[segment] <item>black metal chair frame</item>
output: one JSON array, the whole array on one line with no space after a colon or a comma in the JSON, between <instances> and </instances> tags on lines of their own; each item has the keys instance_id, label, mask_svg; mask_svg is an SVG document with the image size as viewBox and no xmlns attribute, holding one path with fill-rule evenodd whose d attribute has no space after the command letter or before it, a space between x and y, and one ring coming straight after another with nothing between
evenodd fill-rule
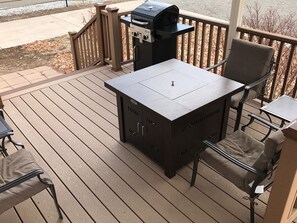
<instances>
[{"instance_id":1,"label":"black metal chair frame","mask_svg":"<svg viewBox=\"0 0 297 223\"><path fill-rule=\"evenodd\" d=\"M272 176L273 172L277 168L266 169L262 172L257 171L256 169L248 165L233 157L229 154L224 151L214 144L207 140L204 140L205 147L197 152L194 157L193 168L192 176L190 185L193 186L195 183L197 173L198 165L200 158L199 154L203 151L208 147L225 158L227 160L231 162L241 168L257 176L251 188L251 191L249 195L250 207L250 223L254 223L254 219L255 209L254 210L255 203L255 199L261 195L256 193L255 191L257 187L264 180ZM260 117L250 113L251 121L246 125L242 126L242 131L255 120L257 120L268 126L270 130L279 130L279 127ZM277 162L280 155L280 152L273 158L271 166L275 166L276 162ZM264 192L272 186L273 181L264 186ZM260 141L264 141L268 137L268 133L267 135Z\"/></svg>"},{"instance_id":2,"label":"black metal chair frame","mask_svg":"<svg viewBox=\"0 0 297 223\"><path fill-rule=\"evenodd\" d=\"M275 72L272 68L275 63L274 60L273 56L272 58L270 66L270 67L265 75L256 81L245 86L244 91L244 93L239 103L238 107L234 107L234 106L231 107L237 111L236 121L235 122L234 131L238 130L239 128L242 112L244 103L247 101L250 90L261 84L263 84L261 88L261 92L258 92L261 98L261 107L263 106L264 96L265 89L266 83L269 77L273 76ZM209 67L205 68L205 70L209 71L215 69L216 69L220 66L223 66L222 70L224 70L224 65L228 62L228 58L225 59L218 63ZM224 74L221 75L224 76Z\"/></svg>"}]
</instances>

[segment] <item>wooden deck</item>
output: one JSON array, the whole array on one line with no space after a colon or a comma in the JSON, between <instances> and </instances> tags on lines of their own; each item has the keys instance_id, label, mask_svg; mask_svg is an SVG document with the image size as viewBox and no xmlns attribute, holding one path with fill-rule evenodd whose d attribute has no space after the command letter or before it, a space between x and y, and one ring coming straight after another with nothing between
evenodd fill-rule
<instances>
[{"instance_id":1,"label":"wooden deck","mask_svg":"<svg viewBox=\"0 0 297 223\"><path fill-rule=\"evenodd\" d=\"M199 165L198 174L195 187L190 187L189 182L191 175L192 163L180 169L175 177L168 179L164 174L163 169L131 145L127 143L122 143L119 139L116 102L115 94L104 87L104 81L131 71L127 65L122 72L112 72L107 66L87 71L48 83L6 95L4 99L6 119L15 131L14 140L23 142L27 150L31 151L37 161L46 171L54 181L64 217L63 222L75 222L79 223L98 222L199 222L203 223L220 222L249 222L249 202L242 198L246 195L204 164ZM52 199L48 191L44 191L0 215L0 223L11 223L60 222ZM265 192L260 198L256 207L256 222L261 222L264 214L269 193ZM246 106L244 116L249 112L258 113L258 104L254 102ZM259 136L266 131L261 125L253 125L256 129L254 133ZM235 113L231 110L229 124L233 126ZM15 147L9 147L9 154L14 151ZM229 126L228 133L233 130ZM243 117L243 123L248 120Z\"/></svg>"}]
</instances>

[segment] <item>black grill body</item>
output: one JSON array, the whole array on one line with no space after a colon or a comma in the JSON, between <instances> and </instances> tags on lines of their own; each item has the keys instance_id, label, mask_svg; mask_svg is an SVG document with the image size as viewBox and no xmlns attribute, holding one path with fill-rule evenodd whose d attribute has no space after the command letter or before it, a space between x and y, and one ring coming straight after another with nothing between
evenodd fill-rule
<instances>
[{"instance_id":1,"label":"black grill body","mask_svg":"<svg viewBox=\"0 0 297 223\"><path fill-rule=\"evenodd\" d=\"M176 57L176 43L178 35L194 30L193 26L178 23L179 14L179 10L177 6L170 4L151 1L147 1L136 8L131 13L131 17L128 17L121 19L125 22L129 23L133 38L134 70L135 71Z\"/></svg>"}]
</instances>

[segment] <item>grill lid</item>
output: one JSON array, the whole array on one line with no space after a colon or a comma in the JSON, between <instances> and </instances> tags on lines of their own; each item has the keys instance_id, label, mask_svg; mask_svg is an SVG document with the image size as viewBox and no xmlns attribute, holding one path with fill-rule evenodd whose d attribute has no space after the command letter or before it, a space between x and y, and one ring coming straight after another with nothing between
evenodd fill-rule
<instances>
[{"instance_id":1,"label":"grill lid","mask_svg":"<svg viewBox=\"0 0 297 223\"><path fill-rule=\"evenodd\" d=\"M133 10L131 13L132 24L138 25L152 30L155 29L165 26L177 23L179 12L178 6L174 5L165 3L149 1L142 4Z\"/></svg>"}]
</instances>

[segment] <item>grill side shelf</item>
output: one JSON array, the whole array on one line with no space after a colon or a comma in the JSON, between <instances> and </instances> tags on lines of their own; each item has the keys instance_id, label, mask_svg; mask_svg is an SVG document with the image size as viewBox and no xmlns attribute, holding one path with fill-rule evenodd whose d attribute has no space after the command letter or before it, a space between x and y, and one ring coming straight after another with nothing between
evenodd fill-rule
<instances>
[{"instance_id":1,"label":"grill side shelf","mask_svg":"<svg viewBox=\"0 0 297 223\"><path fill-rule=\"evenodd\" d=\"M189 32L193 31L194 29L194 27L189 25L177 23L178 24L173 24L166 26L163 27L156 30L156 33L157 35L162 37L163 38L168 38L179 35Z\"/></svg>"}]
</instances>

